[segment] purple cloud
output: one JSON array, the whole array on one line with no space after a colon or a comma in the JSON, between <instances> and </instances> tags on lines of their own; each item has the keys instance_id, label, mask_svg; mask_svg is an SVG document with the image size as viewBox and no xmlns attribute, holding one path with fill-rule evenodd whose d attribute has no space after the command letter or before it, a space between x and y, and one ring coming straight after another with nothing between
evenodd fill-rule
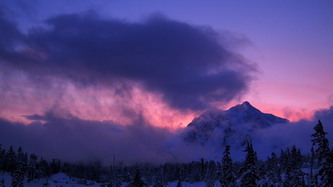
<instances>
[{"instance_id":1,"label":"purple cloud","mask_svg":"<svg viewBox=\"0 0 333 187\"><path fill-rule=\"evenodd\" d=\"M34 77L45 76L51 76L71 81L80 86L89 86L100 85L111 88L115 82L136 82L146 91L162 95L163 100L173 108L185 110L195 110L207 108L214 102L225 103L243 94L252 78L252 74L255 70L255 66L249 63L240 55L229 50L230 41L238 41L231 39L227 40L231 35L222 36L216 33L213 29L196 26L158 16L153 16L143 23L132 23L124 21L109 19L103 19L94 13L61 15L46 20L47 28L32 28L28 34L24 35L10 22L1 17L2 37L0 47L0 62L12 68L25 71Z\"/></svg>"}]
</instances>

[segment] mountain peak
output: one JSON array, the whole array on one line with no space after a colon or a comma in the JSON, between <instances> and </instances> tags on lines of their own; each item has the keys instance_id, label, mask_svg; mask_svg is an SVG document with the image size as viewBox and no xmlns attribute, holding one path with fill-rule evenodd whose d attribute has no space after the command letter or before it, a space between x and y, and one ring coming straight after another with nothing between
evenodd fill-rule
<instances>
[{"instance_id":1,"label":"mountain peak","mask_svg":"<svg viewBox=\"0 0 333 187\"><path fill-rule=\"evenodd\" d=\"M246 112L244 111L250 112L261 113L261 111L254 107L247 101L243 102L243 103L230 108L229 111L236 111L240 112L241 111Z\"/></svg>"},{"instance_id":2,"label":"mountain peak","mask_svg":"<svg viewBox=\"0 0 333 187\"><path fill-rule=\"evenodd\" d=\"M247 101L244 102L240 105L248 107L254 107Z\"/></svg>"},{"instance_id":3,"label":"mountain peak","mask_svg":"<svg viewBox=\"0 0 333 187\"><path fill-rule=\"evenodd\" d=\"M198 117L195 118L188 126L203 126L207 125L207 122L212 122L218 126L225 121L229 123L237 124L246 123L251 123L256 125L260 127L267 127L273 124L278 123L287 123L289 120L282 118L269 114L264 113L250 104L250 102L246 101L241 104L236 105L225 111L221 110L210 110L206 111Z\"/></svg>"},{"instance_id":4,"label":"mountain peak","mask_svg":"<svg viewBox=\"0 0 333 187\"><path fill-rule=\"evenodd\" d=\"M247 101L246 101L241 104L240 105L242 108L247 109L255 109L255 107L254 107Z\"/></svg>"}]
</instances>

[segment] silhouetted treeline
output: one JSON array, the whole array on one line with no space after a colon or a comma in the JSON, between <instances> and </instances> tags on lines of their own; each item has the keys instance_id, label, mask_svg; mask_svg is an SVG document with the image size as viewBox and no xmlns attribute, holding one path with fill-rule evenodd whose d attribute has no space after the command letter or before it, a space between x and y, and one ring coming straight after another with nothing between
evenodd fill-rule
<instances>
[{"instance_id":1,"label":"silhouetted treeline","mask_svg":"<svg viewBox=\"0 0 333 187\"><path fill-rule=\"evenodd\" d=\"M55 159L48 161L34 154L29 154L23 151L20 147L15 151L12 146L7 150L0 147L0 170L10 173L12 177L12 186L22 186L25 178L29 182L43 178L46 178L54 174L61 172L65 173L69 176L81 179L83 184L88 180L92 180L102 184L102 186L119 186L124 183L130 186L144 186L148 185L159 186L166 186L169 182L173 182L177 181L177 186L181 186L183 182L187 182L191 183L204 181L208 187L213 186L218 182L222 186L311 186L333 186L333 150L330 148L328 139L320 120L314 128L314 132L311 137L312 145L308 145L311 149L311 153L305 155L295 146L281 150L279 154L273 153L265 160L258 160L255 148L250 140L246 142L246 146L244 149L244 162L233 162L230 152L231 147L227 145L221 158L220 162L209 160L194 161L189 163L167 163L159 165L148 164L140 164L133 166L126 166L120 163L107 167L98 162L87 164L76 164L65 162ZM5 185L2 179L0 186Z\"/></svg>"}]
</instances>

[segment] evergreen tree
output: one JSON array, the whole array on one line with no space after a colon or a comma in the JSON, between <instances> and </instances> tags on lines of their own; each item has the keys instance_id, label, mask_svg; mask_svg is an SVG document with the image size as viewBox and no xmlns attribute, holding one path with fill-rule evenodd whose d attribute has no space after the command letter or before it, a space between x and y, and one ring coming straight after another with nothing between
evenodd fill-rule
<instances>
[{"instance_id":1,"label":"evergreen tree","mask_svg":"<svg viewBox=\"0 0 333 187\"><path fill-rule=\"evenodd\" d=\"M279 166L279 161L276 154L272 152L271 157L268 158L265 165L267 166L265 167L266 173L266 181L269 186L279 184L277 185L281 184L282 180L281 174L281 170Z\"/></svg>"},{"instance_id":2,"label":"evergreen tree","mask_svg":"<svg viewBox=\"0 0 333 187\"><path fill-rule=\"evenodd\" d=\"M51 164L50 165L52 174L59 173L61 168L61 164L60 160L54 159L53 159Z\"/></svg>"},{"instance_id":3,"label":"evergreen tree","mask_svg":"<svg viewBox=\"0 0 333 187\"><path fill-rule=\"evenodd\" d=\"M210 161L209 161L206 171L206 175L205 179L206 185L208 187L214 187L216 182L217 176L217 167L216 163L212 160Z\"/></svg>"},{"instance_id":4,"label":"evergreen tree","mask_svg":"<svg viewBox=\"0 0 333 187\"><path fill-rule=\"evenodd\" d=\"M4 168L4 164L5 154L5 150L3 150L1 146L2 146L0 143L0 170L3 170Z\"/></svg>"},{"instance_id":5,"label":"evergreen tree","mask_svg":"<svg viewBox=\"0 0 333 187\"><path fill-rule=\"evenodd\" d=\"M224 154L222 160L221 178L220 179L221 186L233 186L235 185L235 181L236 179L234 171L233 164L230 152L230 146L226 144Z\"/></svg>"},{"instance_id":6,"label":"evergreen tree","mask_svg":"<svg viewBox=\"0 0 333 187\"><path fill-rule=\"evenodd\" d=\"M290 177L288 180L291 181L288 183L292 186L305 186L305 182L304 177L305 173L303 171L302 173L301 167L303 162L302 160L302 156L299 149L296 149L296 148L294 145L291 151L291 158L290 163L289 165L291 166Z\"/></svg>"},{"instance_id":7,"label":"evergreen tree","mask_svg":"<svg viewBox=\"0 0 333 187\"><path fill-rule=\"evenodd\" d=\"M289 181L290 186L305 186L305 182L304 177L305 173L303 172L302 171L299 167L293 167L291 172L290 173L290 177L286 180L290 180Z\"/></svg>"},{"instance_id":8,"label":"evergreen tree","mask_svg":"<svg viewBox=\"0 0 333 187\"><path fill-rule=\"evenodd\" d=\"M33 154L31 154L30 157L28 166L28 170L27 174L28 182L30 182L35 179L37 178L37 157L38 159L37 155Z\"/></svg>"},{"instance_id":9,"label":"evergreen tree","mask_svg":"<svg viewBox=\"0 0 333 187\"><path fill-rule=\"evenodd\" d=\"M174 166L175 165L169 164L171 163L167 163L163 165L163 171L164 172L160 173L162 177L163 183L165 183L169 181L172 181L177 180L177 175L176 170Z\"/></svg>"},{"instance_id":10,"label":"evergreen tree","mask_svg":"<svg viewBox=\"0 0 333 187\"><path fill-rule=\"evenodd\" d=\"M324 186L328 186L333 185L333 161L331 158L330 153L329 142L327 138L326 139L327 132L325 132L322 124L320 120L319 120L317 125L314 127L315 133L311 135L312 137L312 141L315 152L315 156L317 160L319 168L317 175L320 179L320 181L319 185Z\"/></svg>"},{"instance_id":11,"label":"evergreen tree","mask_svg":"<svg viewBox=\"0 0 333 187\"><path fill-rule=\"evenodd\" d=\"M284 186L301 186L305 185L304 175L306 174L301 170L301 169L303 162L303 157L299 149L298 149L294 146L291 148L293 149L287 148L285 152L280 152L284 154L283 156L281 153L281 162L282 168L285 174L284 180L283 182Z\"/></svg>"},{"instance_id":12,"label":"evergreen tree","mask_svg":"<svg viewBox=\"0 0 333 187\"><path fill-rule=\"evenodd\" d=\"M186 181L186 176L187 178L186 173L187 173L186 170L186 165L184 164L183 163L180 167L179 175L178 178L180 183L180 185L182 181Z\"/></svg>"},{"instance_id":13,"label":"evergreen tree","mask_svg":"<svg viewBox=\"0 0 333 187\"><path fill-rule=\"evenodd\" d=\"M25 175L26 167L26 162L24 152L23 154L22 149L20 146L18 149L16 163L16 167L15 171L12 176L12 187L23 187L24 175Z\"/></svg>"},{"instance_id":14,"label":"evergreen tree","mask_svg":"<svg viewBox=\"0 0 333 187\"><path fill-rule=\"evenodd\" d=\"M303 163L303 159L302 155L299 148L298 150L296 147L297 146L293 146L291 150L290 157L290 162L293 162L291 163L297 165L297 167L301 168Z\"/></svg>"},{"instance_id":15,"label":"evergreen tree","mask_svg":"<svg viewBox=\"0 0 333 187\"><path fill-rule=\"evenodd\" d=\"M261 184L266 182L266 176L267 174L265 162L261 160L258 160L257 165L256 163L257 173L257 177L258 177L260 181L259 181L258 185L262 185Z\"/></svg>"},{"instance_id":16,"label":"evergreen tree","mask_svg":"<svg viewBox=\"0 0 333 187\"><path fill-rule=\"evenodd\" d=\"M131 180L131 176L130 175L127 167L124 167L123 171L122 172L122 178L123 182L130 182Z\"/></svg>"},{"instance_id":17,"label":"evergreen tree","mask_svg":"<svg viewBox=\"0 0 333 187\"><path fill-rule=\"evenodd\" d=\"M281 168L282 171L284 172L288 164L288 156L284 150L282 148L281 150L279 160L279 164Z\"/></svg>"},{"instance_id":18,"label":"evergreen tree","mask_svg":"<svg viewBox=\"0 0 333 187\"><path fill-rule=\"evenodd\" d=\"M136 172L134 178L130 184L129 186L134 187L141 187L145 186L145 184L141 177L141 173L140 173L139 169L136 169Z\"/></svg>"},{"instance_id":19,"label":"evergreen tree","mask_svg":"<svg viewBox=\"0 0 333 187\"><path fill-rule=\"evenodd\" d=\"M117 173L117 177L115 183L116 186L121 186L123 182L121 172L121 170L118 170ZM99 179L97 178L95 179L93 180L96 181Z\"/></svg>"},{"instance_id":20,"label":"evergreen tree","mask_svg":"<svg viewBox=\"0 0 333 187\"><path fill-rule=\"evenodd\" d=\"M199 177L199 181L203 181L205 177L206 169L206 165L203 157L202 159L201 157L200 162L200 170Z\"/></svg>"},{"instance_id":21,"label":"evergreen tree","mask_svg":"<svg viewBox=\"0 0 333 187\"><path fill-rule=\"evenodd\" d=\"M190 167L189 170L188 175L190 184L191 183L197 182L201 181L201 164L197 162L191 162L189 166Z\"/></svg>"},{"instance_id":22,"label":"evergreen tree","mask_svg":"<svg viewBox=\"0 0 333 187\"><path fill-rule=\"evenodd\" d=\"M177 185L177 187L182 187L182 181L180 180L178 180Z\"/></svg>"},{"instance_id":23,"label":"evergreen tree","mask_svg":"<svg viewBox=\"0 0 333 187\"><path fill-rule=\"evenodd\" d=\"M309 184L313 186L317 184L318 184L317 177L313 175L315 165L314 160L315 162L315 154L313 146L311 148L310 166L309 180Z\"/></svg>"},{"instance_id":24,"label":"evergreen tree","mask_svg":"<svg viewBox=\"0 0 333 187\"><path fill-rule=\"evenodd\" d=\"M51 174L51 170L49 165L47 161L41 157L40 160L37 165L37 178L41 178L50 176Z\"/></svg>"},{"instance_id":25,"label":"evergreen tree","mask_svg":"<svg viewBox=\"0 0 333 187\"><path fill-rule=\"evenodd\" d=\"M156 173L154 181L154 185L152 186L157 187L164 187L165 185L165 183L163 175L163 171L159 169L158 170Z\"/></svg>"},{"instance_id":26,"label":"evergreen tree","mask_svg":"<svg viewBox=\"0 0 333 187\"><path fill-rule=\"evenodd\" d=\"M4 162L3 169L6 171L11 173L11 174L15 171L16 161L16 155L14 151L12 146L11 145L9 149L6 153L4 157Z\"/></svg>"},{"instance_id":27,"label":"evergreen tree","mask_svg":"<svg viewBox=\"0 0 333 187\"><path fill-rule=\"evenodd\" d=\"M253 142L247 141L247 146L244 152L246 152L246 156L245 160L242 165L240 178L241 186L246 186L248 187L257 186L257 180L259 180L259 178L257 175L257 168L256 170L257 158L256 153L253 148L252 143Z\"/></svg>"}]
</instances>

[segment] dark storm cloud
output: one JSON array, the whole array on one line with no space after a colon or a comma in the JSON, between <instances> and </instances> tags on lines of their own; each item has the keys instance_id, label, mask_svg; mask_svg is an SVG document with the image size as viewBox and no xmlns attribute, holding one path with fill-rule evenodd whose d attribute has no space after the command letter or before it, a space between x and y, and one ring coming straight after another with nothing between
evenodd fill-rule
<instances>
[{"instance_id":1,"label":"dark storm cloud","mask_svg":"<svg viewBox=\"0 0 333 187\"><path fill-rule=\"evenodd\" d=\"M6 147L12 145L16 147L20 146L26 151L38 154L49 159L56 158L69 161L78 162L101 161L105 164L109 165L112 161L113 155L116 155L117 161L126 163L147 162L161 162L169 160L171 156L161 150L170 134L168 130L152 126L148 124L141 118L131 125L127 126L119 125L109 122L103 122L84 120L73 117L66 118L60 117L53 113L48 113L42 116L38 115L26 116L30 119L42 119L43 122L36 121L28 125L17 123L13 123L0 118L0 143Z\"/></svg>"},{"instance_id":2,"label":"dark storm cloud","mask_svg":"<svg viewBox=\"0 0 333 187\"><path fill-rule=\"evenodd\" d=\"M0 10L0 60L4 58L14 60L15 58L15 47L24 41L24 37L19 30L18 30L16 25L12 22L6 19L5 18L1 9Z\"/></svg>"},{"instance_id":3,"label":"dark storm cloud","mask_svg":"<svg viewBox=\"0 0 333 187\"><path fill-rule=\"evenodd\" d=\"M91 12L84 14L62 15L45 20L49 28L34 28L23 38L21 48L11 51L15 56L0 56L13 67L22 69L34 75L46 75L57 76L71 80L80 85L87 86L99 84L109 87L112 83L122 80L138 83L147 91L163 95L164 100L171 106L178 109L189 109L193 110L207 108L210 103L218 101L223 103L241 95L246 91L248 84L251 79L251 74L255 69L254 65L249 65L241 56L228 50L228 46L219 41L219 35L209 28L198 27L165 18L161 16L155 16L142 23L133 23L117 20L109 20L103 19ZM7 25L14 33L19 33L15 27ZM7 40L12 41L17 38L8 38ZM2 32L7 32L6 28Z\"/></svg>"}]
</instances>

